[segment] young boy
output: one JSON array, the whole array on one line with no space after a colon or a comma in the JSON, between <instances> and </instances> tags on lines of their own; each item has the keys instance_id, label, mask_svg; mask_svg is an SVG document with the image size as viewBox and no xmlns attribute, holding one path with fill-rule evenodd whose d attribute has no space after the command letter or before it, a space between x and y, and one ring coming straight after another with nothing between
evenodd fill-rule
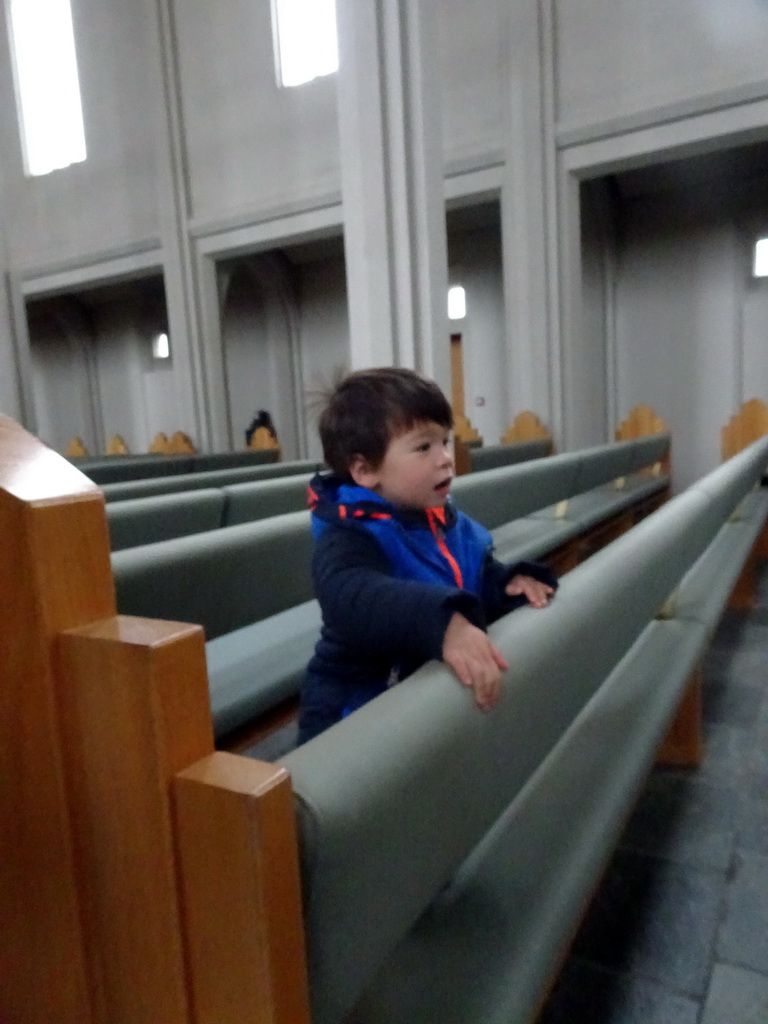
<instances>
[{"instance_id":1,"label":"young boy","mask_svg":"<svg viewBox=\"0 0 768 1024\"><path fill-rule=\"evenodd\" d=\"M431 659L443 659L464 686L471 688L478 707L491 709L499 698L501 674L508 664L486 635L485 625L525 603L544 608L558 584L552 571L540 564L524 562L508 567L491 558L492 540L487 530L454 508L448 494L453 477L451 406L435 383L408 369L382 368L351 373L335 388L318 424L325 460L332 473L315 476L310 487L314 539L313 578L323 617L322 631L303 683L299 721L299 743L307 741Z\"/></svg>"}]
</instances>

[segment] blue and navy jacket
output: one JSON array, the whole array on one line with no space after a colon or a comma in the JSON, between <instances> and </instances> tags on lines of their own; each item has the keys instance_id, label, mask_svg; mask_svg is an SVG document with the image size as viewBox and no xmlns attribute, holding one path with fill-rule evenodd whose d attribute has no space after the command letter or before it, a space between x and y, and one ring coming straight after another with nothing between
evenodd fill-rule
<instances>
[{"instance_id":1,"label":"blue and navy jacket","mask_svg":"<svg viewBox=\"0 0 768 1024\"><path fill-rule=\"evenodd\" d=\"M422 510L405 510L394 507L372 491L326 473L315 477L309 486L313 533L316 541L312 567L315 590L323 615L322 632L304 679L299 720L299 743L311 738L429 660L441 658L444 635L452 615L458 611L480 628L526 602L525 597L505 595L504 586L515 574L524 573L556 587L555 575L543 564L524 562L506 567L492 558L492 538L486 529L447 503L444 507Z\"/></svg>"}]
</instances>

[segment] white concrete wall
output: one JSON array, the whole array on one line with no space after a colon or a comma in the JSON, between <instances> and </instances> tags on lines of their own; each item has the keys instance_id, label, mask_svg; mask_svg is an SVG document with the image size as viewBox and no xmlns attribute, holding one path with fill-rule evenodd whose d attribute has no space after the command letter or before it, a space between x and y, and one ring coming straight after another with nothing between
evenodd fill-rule
<instances>
[{"instance_id":1,"label":"white concrete wall","mask_svg":"<svg viewBox=\"0 0 768 1024\"><path fill-rule=\"evenodd\" d=\"M39 437L56 450L64 452L70 440L79 435L90 452L98 451L98 444L91 389L91 373L88 366L87 349L89 339L66 329L65 325L50 308L50 315L33 318L34 342L31 348L33 375L32 383L35 406L39 411L37 431Z\"/></svg>"},{"instance_id":2,"label":"white concrete wall","mask_svg":"<svg viewBox=\"0 0 768 1024\"><path fill-rule=\"evenodd\" d=\"M0 8L0 164L6 237L10 267L19 272L116 249L156 235L159 210L158 176L159 104L160 88L151 4L72 0L88 160L42 177L25 178L18 129L4 4Z\"/></svg>"},{"instance_id":3,"label":"white concrete wall","mask_svg":"<svg viewBox=\"0 0 768 1024\"><path fill-rule=\"evenodd\" d=\"M91 294L87 305L81 300L76 304L64 297L33 304L35 312L30 318L30 348L33 370L33 393L39 416L38 431L51 446L63 451L73 436L81 436L90 452L99 454L110 437L121 434L132 452L146 452L154 436L161 431L169 435L182 429L196 440L184 415L185 402L181 382L175 370L172 339L170 360L154 360L151 353L152 336L162 324L162 311L157 309L157 286L148 291L139 282L123 296L100 300Z\"/></svg>"},{"instance_id":4,"label":"white concrete wall","mask_svg":"<svg viewBox=\"0 0 768 1024\"><path fill-rule=\"evenodd\" d=\"M588 214L582 233L563 184L573 166L583 179L646 161L687 133L699 149L727 145L731 127L741 143L766 132L761 104L768 104L768 7L760 0L650 0L642 4L618 4L613 0L540 0L526 18L525 60L512 60L521 10L509 0L445 0L440 27L444 157L449 171L468 174L467 192L478 187L471 175L499 165L505 199L527 223L512 239L541 240L534 278L518 290L528 305L518 324L546 323L542 344L511 343L500 326L495 264L475 265L484 321L468 324L468 411L489 441L517 410L504 408L498 379L529 381L521 391L540 396L560 426L572 445L598 440L599 424L626 412L627 403L642 378L635 349L643 303L649 304L649 319L680 326L703 286L696 275L677 296L665 292L666 245L677 227L661 224L658 238L631 214L632 240L623 256L615 310L600 308L607 298L603 242ZM143 370L124 335L104 372L109 380L127 374L126 388L106 388L104 418L119 419L140 443L135 419L145 417L144 437L165 426L168 387L183 430L205 433L211 404L226 404L227 374L203 354L206 323L219 311L210 295L200 297L194 271L200 250L215 233L232 230L233 254L285 210L317 213L339 198L339 153L334 78L286 91L275 88L268 0L183 0L73 0L89 154L87 163L36 180L23 178L4 22L0 29L0 207L5 254L0 246L0 271L9 275L11 299L0 292L0 333L8 322L24 348L19 296L41 273L60 274L63 287L87 284L124 252L152 252L165 263L169 308L177 355L172 368ZM708 300L741 324L742 341L732 373L714 373L715 355L703 340L699 357L717 394L696 393L696 415L709 439L691 465L703 468L725 411L733 412L735 379L764 380L760 329L766 301L760 289L749 292L730 264L704 257L705 236L690 242ZM302 268L300 389L347 360L348 336L343 278L327 268ZM11 345L0 339L0 405L18 411ZM584 373L614 345L602 329L615 312L617 375ZM516 96L536 97L536 124L516 114ZM505 292L515 296L509 280L520 252L509 250ZM743 245L742 228L731 226L733 247ZM694 315L689 326L708 330L710 322ZM48 401L38 385L36 405Z\"/></svg>"},{"instance_id":5,"label":"white concrete wall","mask_svg":"<svg viewBox=\"0 0 768 1024\"><path fill-rule=\"evenodd\" d=\"M0 293L0 413L20 421L22 417L22 406L18 375L19 370L16 355L16 350L13 338L13 324L10 305L7 294ZM5 276L6 266L2 246L0 244L0 275Z\"/></svg>"},{"instance_id":6,"label":"white concrete wall","mask_svg":"<svg viewBox=\"0 0 768 1024\"><path fill-rule=\"evenodd\" d=\"M574 335L577 350L568 354L569 384L566 394L568 414L576 429L573 447L585 447L601 443L612 438L617 425L610 397L612 383L610 338L615 268L615 213L611 196L603 181L587 182L581 189L582 329Z\"/></svg>"},{"instance_id":7,"label":"white concrete wall","mask_svg":"<svg viewBox=\"0 0 768 1024\"><path fill-rule=\"evenodd\" d=\"M247 265L242 265L234 275L228 290L222 325L228 403L234 449L245 447L244 433L259 409L270 411L285 459L292 459L300 457L294 409L296 388L291 350L293 325L299 321L294 295L276 294L260 285L250 272Z\"/></svg>"},{"instance_id":8,"label":"white concrete wall","mask_svg":"<svg viewBox=\"0 0 768 1024\"><path fill-rule=\"evenodd\" d=\"M671 204L664 196L650 197L646 195L623 204L621 245L617 289L617 387L622 418L637 403L650 404L671 428L674 440L673 459L676 487L684 487L720 462L720 429L748 397L768 398L768 352L765 345L765 322L755 314L768 308L768 288L749 279L749 233L744 232L739 214L722 206L709 214L701 207L694 219L679 200Z\"/></svg>"},{"instance_id":9,"label":"white concrete wall","mask_svg":"<svg viewBox=\"0 0 768 1024\"><path fill-rule=\"evenodd\" d=\"M275 75L270 8L270 0L230 0L226 3L211 3L206 0L188 0L174 5L186 157L189 178L190 212L194 219L205 221L234 214L268 208L311 197L339 187L339 165L334 76L289 89L278 88Z\"/></svg>"},{"instance_id":10,"label":"white concrete wall","mask_svg":"<svg viewBox=\"0 0 768 1024\"><path fill-rule=\"evenodd\" d=\"M306 412L306 428L307 458L322 459L322 451L317 434L317 414L322 405L322 396L350 368L349 339L344 261L339 258L303 264L297 271L300 315L301 389Z\"/></svg>"},{"instance_id":11,"label":"white concrete wall","mask_svg":"<svg viewBox=\"0 0 768 1024\"><path fill-rule=\"evenodd\" d=\"M489 228L452 234L449 242L450 260L449 275L450 283L463 285L466 293L467 313L463 320L450 322L451 332L461 333L465 391L465 413L488 445L497 443L510 422L507 406L508 387L505 377L504 313L502 279L501 242L499 229Z\"/></svg>"},{"instance_id":12,"label":"white concrete wall","mask_svg":"<svg viewBox=\"0 0 768 1024\"><path fill-rule=\"evenodd\" d=\"M505 3L496 3L485 0L440 0L439 45L442 54L441 73L443 149L446 163L477 160L482 162L487 154L500 150L503 144L507 106L506 97L509 69L507 64L509 23L509 12Z\"/></svg>"},{"instance_id":13,"label":"white concrete wall","mask_svg":"<svg viewBox=\"0 0 768 1024\"><path fill-rule=\"evenodd\" d=\"M233 275L227 294L222 320L222 329L227 385L227 391L234 448L245 447L244 433L258 409L266 409L274 414L274 398L270 373L266 310L263 296L256 290L245 271Z\"/></svg>"},{"instance_id":14,"label":"white concrete wall","mask_svg":"<svg viewBox=\"0 0 768 1024\"><path fill-rule=\"evenodd\" d=\"M700 100L716 92L759 85L765 94L766 78L765 52L768 47L768 7L760 0L652 0L636 3L621 3L614 0L552 0L556 69L556 114L560 126L575 127L637 115L665 105Z\"/></svg>"}]
</instances>

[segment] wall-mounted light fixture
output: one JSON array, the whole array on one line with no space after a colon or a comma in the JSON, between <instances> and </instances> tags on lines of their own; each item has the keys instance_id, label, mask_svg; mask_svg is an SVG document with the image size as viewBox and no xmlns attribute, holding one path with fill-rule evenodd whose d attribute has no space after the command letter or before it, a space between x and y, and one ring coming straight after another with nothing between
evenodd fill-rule
<instances>
[{"instance_id":1,"label":"wall-mounted light fixture","mask_svg":"<svg viewBox=\"0 0 768 1024\"><path fill-rule=\"evenodd\" d=\"M168 359L170 355L169 337L167 333L162 332L155 335L152 340L152 354L154 359Z\"/></svg>"},{"instance_id":2,"label":"wall-mounted light fixture","mask_svg":"<svg viewBox=\"0 0 768 1024\"><path fill-rule=\"evenodd\" d=\"M461 286L451 286L448 291L448 317L452 320L459 320L465 318L466 314L466 300L465 289Z\"/></svg>"},{"instance_id":3,"label":"wall-mounted light fixture","mask_svg":"<svg viewBox=\"0 0 768 1024\"><path fill-rule=\"evenodd\" d=\"M768 277L768 237L756 241L754 249L753 276L758 277Z\"/></svg>"}]
</instances>

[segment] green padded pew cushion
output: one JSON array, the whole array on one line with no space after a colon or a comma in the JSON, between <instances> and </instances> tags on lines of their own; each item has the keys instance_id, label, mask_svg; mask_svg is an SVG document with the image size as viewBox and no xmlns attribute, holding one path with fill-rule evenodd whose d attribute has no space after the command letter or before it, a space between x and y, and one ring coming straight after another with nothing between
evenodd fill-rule
<instances>
[{"instance_id":1,"label":"green padded pew cushion","mask_svg":"<svg viewBox=\"0 0 768 1024\"><path fill-rule=\"evenodd\" d=\"M234 525L285 513L306 509L308 504L308 485L313 474L300 474L273 479L228 485L223 488L225 498L224 525Z\"/></svg>"},{"instance_id":2,"label":"green padded pew cushion","mask_svg":"<svg viewBox=\"0 0 768 1024\"><path fill-rule=\"evenodd\" d=\"M101 488L107 502L181 491L222 486L254 480L263 480L317 471L318 463L308 460L273 463L262 465L252 465L194 473L188 473L145 480L132 480L105 485Z\"/></svg>"},{"instance_id":3,"label":"green padded pew cushion","mask_svg":"<svg viewBox=\"0 0 768 1024\"><path fill-rule=\"evenodd\" d=\"M209 641L206 646L210 694L215 736L220 737L298 693L305 668L311 657L320 632L321 616L318 601L312 600Z\"/></svg>"},{"instance_id":4,"label":"green padded pew cushion","mask_svg":"<svg viewBox=\"0 0 768 1024\"><path fill-rule=\"evenodd\" d=\"M119 613L202 624L209 640L310 600L313 596L310 567L312 550L309 512L295 512L262 520L115 552L111 558Z\"/></svg>"},{"instance_id":5,"label":"green padded pew cushion","mask_svg":"<svg viewBox=\"0 0 768 1024\"><path fill-rule=\"evenodd\" d=\"M484 715L443 667L432 663L284 758L292 777L299 815L305 885L305 908L314 1024L335 1024L353 1004L385 958L523 786L593 694L652 619L680 577L706 547L717 527L707 514L709 502L705 494L687 492L563 578L556 599L547 610L520 609L491 626L490 637L512 664L498 708Z\"/></svg>"},{"instance_id":6,"label":"green padded pew cushion","mask_svg":"<svg viewBox=\"0 0 768 1024\"><path fill-rule=\"evenodd\" d=\"M524 517L503 525L491 531L494 542L494 556L501 561L510 564L518 561L535 559L543 556L579 534L579 527L566 519Z\"/></svg>"},{"instance_id":7,"label":"green padded pew cushion","mask_svg":"<svg viewBox=\"0 0 768 1024\"><path fill-rule=\"evenodd\" d=\"M385 963L351 1015L356 1024L431 1024L440 1020L458 1024L530 1024L559 963L565 941L574 933L587 899L616 844L630 807L639 793L663 735L706 640L704 629L696 623L652 622L580 712L500 818Z\"/></svg>"},{"instance_id":8,"label":"green padded pew cushion","mask_svg":"<svg viewBox=\"0 0 768 1024\"><path fill-rule=\"evenodd\" d=\"M111 503L106 507L106 513L112 551L151 543L219 528L222 524L225 505L225 495L221 490L210 488L197 491L166 494Z\"/></svg>"},{"instance_id":9,"label":"green padded pew cushion","mask_svg":"<svg viewBox=\"0 0 768 1024\"><path fill-rule=\"evenodd\" d=\"M617 515L629 507L665 490L669 485L669 477L635 474L626 478L624 487L617 488L612 484L601 485L589 491L576 495L568 500L565 520L574 523L580 533L600 521ZM531 518L555 518L557 506L531 514Z\"/></svg>"},{"instance_id":10,"label":"green padded pew cushion","mask_svg":"<svg viewBox=\"0 0 768 1024\"><path fill-rule=\"evenodd\" d=\"M511 466L507 466L464 475L455 479L450 490L457 508L478 521L489 530L567 497L572 494L582 453L566 453Z\"/></svg>"},{"instance_id":11,"label":"green padded pew cushion","mask_svg":"<svg viewBox=\"0 0 768 1024\"><path fill-rule=\"evenodd\" d=\"M471 471L476 472L545 457L551 453L552 447L552 439L537 439L524 442L486 446L470 449L470 457Z\"/></svg>"},{"instance_id":12,"label":"green padded pew cushion","mask_svg":"<svg viewBox=\"0 0 768 1024\"><path fill-rule=\"evenodd\" d=\"M763 498L762 514L753 514L757 511L753 503L753 513L749 518L724 524L707 550L683 577L674 600L672 614L678 619L693 619L701 623L711 632L715 629L725 604L764 523L768 512L768 494L759 496Z\"/></svg>"}]
</instances>

